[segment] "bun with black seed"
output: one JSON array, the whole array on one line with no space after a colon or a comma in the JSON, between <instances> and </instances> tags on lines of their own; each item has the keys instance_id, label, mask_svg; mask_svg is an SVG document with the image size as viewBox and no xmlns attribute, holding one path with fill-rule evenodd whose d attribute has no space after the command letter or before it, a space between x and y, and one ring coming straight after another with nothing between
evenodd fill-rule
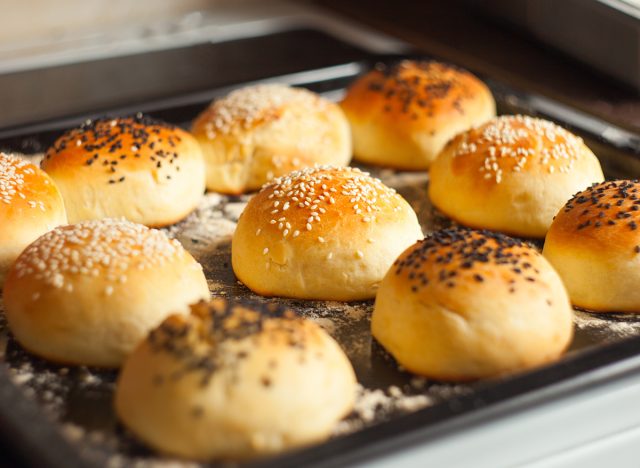
<instances>
[{"instance_id":1,"label":"bun with black seed","mask_svg":"<svg viewBox=\"0 0 640 468\"><path fill-rule=\"evenodd\" d=\"M432 61L414 61L406 60L392 66L379 64L372 70L357 80L349 88L341 105L351 125L355 158L362 162L402 169L427 169L447 142L458 133L485 122L495 116L495 102L488 87L472 74L454 66Z\"/></svg>"},{"instance_id":2,"label":"bun with black seed","mask_svg":"<svg viewBox=\"0 0 640 468\"><path fill-rule=\"evenodd\" d=\"M292 312L274 304L236 303L217 299L192 306L190 316L170 316L144 340L125 363L116 388L115 407L119 418L135 435L160 452L196 460L227 459L243 459L275 453L326 439L337 422L351 411L355 400L356 380L351 364L336 342L314 322L297 317Z\"/></svg>"},{"instance_id":3,"label":"bun with black seed","mask_svg":"<svg viewBox=\"0 0 640 468\"><path fill-rule=\"evenodd\" d=\"M574 305L598 312L640 312L640 215L640 183L636 180L617 180L596 184L578 193L566 203L554 220L545 241L543 253L562 277Z\"/></svg>"},{"instance_id":4,"label":"bun with black seed","mask_svg":"<svg viewBox=\"0 0 640 468\"><path fill-rule=\"evenodd\" d=\"M569 345L573 334L572 311L566 291L559 276L541 254L522 242L497 233L464 229L448 229L434 233L406 250L393 265L385 277L378 292L372 319L372 334L396 359L407 370L434 379L452 381L465 381L507 374L539 366L557 359Z\"/></svg>"},{"instance_id":5,"label":"bun with black seed","mask_svg":"<svg viewBox=\"0 0 640 468\"><path fill-rule=\"evenodd\" d=\"M556 213L574 193L604 179L599 161L580 138L549 121L522 115L499 116L483 125L461 134L449 143L433 164L430 173L429 197L435 206L446 215L469 227L489 229L526 237L544 237Z\"/></svg>"},{"instance_id":6,"label":"bun with black seed","mask_svg":"<svg viewBox=\"0 0 640 468\"><path fill-rule=\"evenodd\" d=\"M106 119L88 121L80 127L69 131L59 138L47 152L41 166L54 180L62 193L70 222L74 223L86 220L123 217L131 221L155 227L173 224L185 217L195 208L205 189L205 167L200 147L192 135L176 127L139 115L134 117Z\"/></svg>"}]
</instances>

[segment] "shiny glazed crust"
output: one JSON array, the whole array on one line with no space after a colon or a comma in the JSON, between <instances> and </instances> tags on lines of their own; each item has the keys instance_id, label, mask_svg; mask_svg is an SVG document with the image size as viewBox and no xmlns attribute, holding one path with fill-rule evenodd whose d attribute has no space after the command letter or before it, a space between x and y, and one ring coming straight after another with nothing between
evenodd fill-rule
<instances>
[{"instance_id":1,"label":"shiny glazed crust","mask_svg":"<svg viewBox=\"0 0 640 468\"><path fill-rule=\"evenodd\" d=\"M458 133L485 122L495 115L495 102L488 88L472 74L450 65L431 61L416 62L404 61L392 67L380 65L356 81L349 89L341 105L351 125L355 159L367 163L409 170L427 169L447 142Z\"/></svg>"},{"instance_id":2,"label":"shiny glazed crust","mask_svg":"<svg viewBox=\"0 0 640 468\"><path fill-rule=\"evenodd\" d=\"M486 124L459 135L449 143L433 164L430 174L429 196L434 205L447 216L467 226L494 230L525 237L544 237L556 213L574 193L604 179L603 173L597 158L580 138L550 122L527 116L499 116Z\"/></svg>"},{"instance_id":3,"label":"shiny glazed crust","mask_svg":"<svg viewBox=\"0 0 640 468\"><path fill-rule=\"evenodd\" d=\"M192 135L178 128L139 115L131 118L119 118L90 121L60 137L47 152L41 166L54 180L62 193L70 222L74 223L86 220L120 217L152 227L158 227L173 224L185 217L194 209L205 190L205 167L200 147Z\"/></svg>"},{"instance_id":4,"label":"shiny glazed crust","mask_svg":"<svg viewBox=\"0 0 640 468\"><path fill-rule=\"evenodd\" d=\"M560 277L542 255L526 244L501 234L463 229L452 229L437 232L407 249L398 259L382 281L372 317L372 334L397 360L402 366L412 372L439 380L462 381L498 376L539 366L557 359L569 345L573 334L572 309Z\"/></svg>"},{"instance_id":5,"label":"shiny glazed crust","mask_svg":"<svg viewBox=\"0 0 640 468\"><path fill-rule=\"evenodd\" d=\"M66 224L67 220L65 209L61 195L55 184L47 174L36 166L15 156L0 153L0 290L6 274L11 264L28 245L41 235L59 225Z\"/></svg>"},{"instance_id":6,"label":"shiny glazed crust","mask_svg":"<svg viewBox=\"0 0 640 468\"><path fill-rule=\"evenodd\" d=\"M379 283L391 264L403 249L423 236L414 211L402 197L379 181L356 169L346 168L318 167L292 173L265 186L248 204L239 220L232 242L232 262L234 271L239 280L260 295L333 300L358 300L374 297Z\"/></svg>"},{"instance_id":7,"label":"shiny glazed crust","mask_svg":"<svg viewBox=\"0 0 640 468\"><path fill-rule=\"evenodd\" d=\"M600 183L578 193L566 203L554 220L545 241L543 253L560 274L575 305L598 312L640 312L640 290L637 285L640 278L640 185L637 181L618 180Z\"/></svg>"}]
</instances>

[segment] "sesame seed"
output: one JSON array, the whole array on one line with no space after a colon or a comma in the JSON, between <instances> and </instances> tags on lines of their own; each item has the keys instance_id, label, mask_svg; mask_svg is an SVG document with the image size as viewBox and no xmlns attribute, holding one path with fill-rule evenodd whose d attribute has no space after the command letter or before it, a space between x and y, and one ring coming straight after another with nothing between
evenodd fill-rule
<instances>
[{"instance_id":1,"label":"sesame seed","mask_svg":"<svg viewBox=\"0 0 640 468\"><path fill-rule=\"evenodd\" d=\"M107 219L98 221L88 221L56 228L41 237L24 250L15 263L15 267L18 278L31 276L54 288L66 288L66 277L78 275L97 277L101 276L110 281L121 282L129 268L146 269L155 268L165 263L183 249L177 241L168 239L163 232L122 220Z\"/></svg>"},{"instance_id":2,"label":"sesame seed","mask_svg":"<svg viewBox=\"0 0 640 468\"><path fill-rule=\"evenodd\" d=\"M42 211L46 211L45 205L40 201L27 200L26 194L22 192L25 190L25 175L36 175L40 169L28 162L18 157L0 152L0 200L5 204L10 205L18 197L19 199L26 200L29 207L33 209L39 209Z\"/></svg>"},{"instance_id":3,"label":"sesame seed","mask_svg":"<svg viewBox=\"0 0 640 468\"><path fill-rule=\"evenodd\" d=\"M523 115L505 115L493 119L484 125L463 134L454 153L455 157L477 154L485 156L478 171L484 172L483 178L499 184L504 178L503 170L519 172L531 161L536 161L547 168L548 173L553 174L557 169L561 172L569 172L580 155L583 143L580 138L551 122L545 120ZM540 141L543 137L546 141Z\"/></svg>"},{"instance_id":4,"label":"sesame seed","mask_svg":"<svg viewBox=\"0 0 640 468\"><path fill-rule=\"evenodd\" d=\"M324 101L315 94L305 89L295 88L280 84L263 84L238 89L230 93L226 97L214 101L204 113L196 120L196 126L201 125L209 139L213 139L222 134L228 134L236 129L249 128L257 122L271 117L273 109L279 109L286 104L296 102L304 104L324 107Z\"/></svg>"},{"instance_id":5,"label":"sesame seed","mask_svg":"<svg viewBox=\"0 0 640 468\"><path fill-rule=\"evenodd\" d=\"M265 184L261 191L268 200L272 200L270 206L275 209L282 209L280 218L270 220L268 224L275 225L282 233L283 237L290 235L294 238L314 230L314 225L318 225L320 230L324 229L323 222L328 212L336 212L334 205L339 202L338 206L349 205L352 213L366 223L375 219L375 213L381 210L381 205L389 206L395 210L401 208L400 204L405 202L394 190L385 186L382 182L355 168L334 168L330 166L317 166L296 171ZM314 236L319 243L327 243L325 236ZM332 192L335 196L325 196ZM344 215L340 212L338 219Z\"/></svg>"}]
</instances>

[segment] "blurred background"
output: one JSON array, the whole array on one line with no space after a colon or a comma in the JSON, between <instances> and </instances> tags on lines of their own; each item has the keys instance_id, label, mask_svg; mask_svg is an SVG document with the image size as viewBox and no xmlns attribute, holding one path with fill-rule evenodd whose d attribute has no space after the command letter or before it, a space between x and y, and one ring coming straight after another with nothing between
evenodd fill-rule
<instances>
[{"instance_id":1,"label":"blurred background","mask_svg":"<svg viewBox=\"0 0 640 468\"><path fill-rule=\"evenodd\" d=\"M545 94L631 129L640 129L640 108L638 97L640 86L640 38L638 0L451 0L447 1L369 0L145 0L133 2L124 0L58 0L3 0L0 22L0 74L4 74L116 56L174 48L211 41L216 42L261 35L292 28L311 27L329 32L333 36L375 52L400 51L400 40L422 52L447 59L515 85ZM0 93L0 105L8 99L6 93ZM0 78L0 86L10 86Z\"/></svg>"}]
</instances>

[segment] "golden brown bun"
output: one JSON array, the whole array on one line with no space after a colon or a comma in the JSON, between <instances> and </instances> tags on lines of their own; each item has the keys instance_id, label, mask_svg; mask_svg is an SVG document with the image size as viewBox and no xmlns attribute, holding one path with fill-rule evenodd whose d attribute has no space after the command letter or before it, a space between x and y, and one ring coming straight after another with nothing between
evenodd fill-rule
<instances>
[{"instance_id":1,"label":"golden brown bun","mask_svg":"<svg viewBox=\"0 0 640 468\"><path fill-rule=\"evenodd\" d=\"M302 319L276 305L231 303L216 298L209 303L193 305L190 316L171 316L149 335L124 364L117 386L114 402L118 416L137 436L160 452L198 460L250 458L320 441L328 437L335 423L351 411L355 400L356 380L350 363L336 342L314 322Z\"/></svg>"},{"instance_id":2,"label":"golden brown bun","mask_svg":"<svg viewBox=\"0 0 640 468\"><path fill-rule=\"evenodd\" d=\"M352 168L336 168L324 166L294 172L267 185L250 200L239 220L232 242L232 262L234 271L239 280L258 294L269 296L282 296L309 299L342 300L360 300L374 297L380 281L399 253L423 236L415 213L407 202L393 190L367 174Z\"/></svg>"},{"instance_id":3,"label":"golden brown bun","mask_svg":"<svg viewBox=\"0 0 640 468\"><path fill-rule=\"evenodd\" d=\"M67 220L62 198L54 183L47 174L34 165L24 160L14 156L0 153L0 290L10 265L24 248L41 235L59 225L66 224Z\"/></svg>"},{"instance_id":4,"label":"golden brown bun","mask_svg":"<svg viewBox=\"0 0 640 468\"><path fill-rule=\"evenodd\" d=\"M201 151L197 142L190 134L178 128L138 115L133 118L121 118L90 121L60 137L47 152L41 166L55 181L62 193L70 222L75 223L80 221L110 217L120 217L149 226L163 226L175 223L186 216L194 209L205 190L205 169Z\"/></svg>"},{"instance_id":5,"label":"golden brown bun","mask_svg":"<svg viewBox=\"0 0 640 468\"><path fill-rule=\"evenodd\" d=\"M496 376L535 367L557 359L568 346L573 334L572 311L567 294L557 273L537 251L523 243L500 234L462 229L451 229L437 232L406 250L386 275L378 293L372 318L372 335L409 371L439 380L460 381Z\"/></svg>"},{"instance_id":6,"label":"golden brown bun","mask_svg":"<svg viewBox=\"0 0 640 468\"><path fill-rule=\"evenodd\" d=\"M39 238L24 251L13 265L7 277L4 292L4 306L10 329L20 344L33 353L56 362L107 367L118 367L124 358L145 335L171 313L186 312L188 304L209 297L208 287L201 267L177 241L168 239L162 232L122 220L104 219L59 227Z\"/></svg>"},{"instance_id":7,"label":"golden brown bun","mask_svg":"<svg viewBox=\"0 0 640 468\"><path fill-rule=\"evenodd\" d=\"M572 194L596 182L604 180L603 172L596 157L580 138L550 122L527 116L500 116L484 125L457 136L442 152L432 166L430 174L429 196L434 205L448 216L467 226L502 231L510 234L529 237L544 237L554 216Z\"/></svg>"},{"instance_id":8,"label":"golden brown bun","mask_svg":"<svg viewBox=\"0 0 640 468\"><path fill-rule=\"evenodd\" d=\"M353 137L354 157L362 162L404 169L427 169L449 139L459 133L484 122L495 116L495 103L490 91L483 83L470 73L446 64L430 61L415 62L406 60L392 67L381 65L360 78L349 88L341 105L350 123Z\"/></svg>"},{"instance_id":9,"label":"golden brown bun","mask_svg":"<svg viewBox=\"0 0 640 468\"><path fill-rule=\"evenodd\" d=\"M563 279L572 302L577 306L600 312L640 312L640 195L640 182L620 180L596 184L575 195L556 216L546 237L543 253Z\"/></svg>"},{"instance_id":10,"label":"golden brown bun","mask_svg":"<svg viewBox=\"0 0 640 468\"><path fill-rule=\"evenodd\" d=\"M257 189L273 178L284 175L293 170L320 164L347 165L351 158L351 142L348 123L339 106L308 90L277 84L251 86L239 89L222 99L214 101L194 122L192 130L202 147L207 165L207 188L214 191L236 194Z\"/></svg>"}]
</instances>

